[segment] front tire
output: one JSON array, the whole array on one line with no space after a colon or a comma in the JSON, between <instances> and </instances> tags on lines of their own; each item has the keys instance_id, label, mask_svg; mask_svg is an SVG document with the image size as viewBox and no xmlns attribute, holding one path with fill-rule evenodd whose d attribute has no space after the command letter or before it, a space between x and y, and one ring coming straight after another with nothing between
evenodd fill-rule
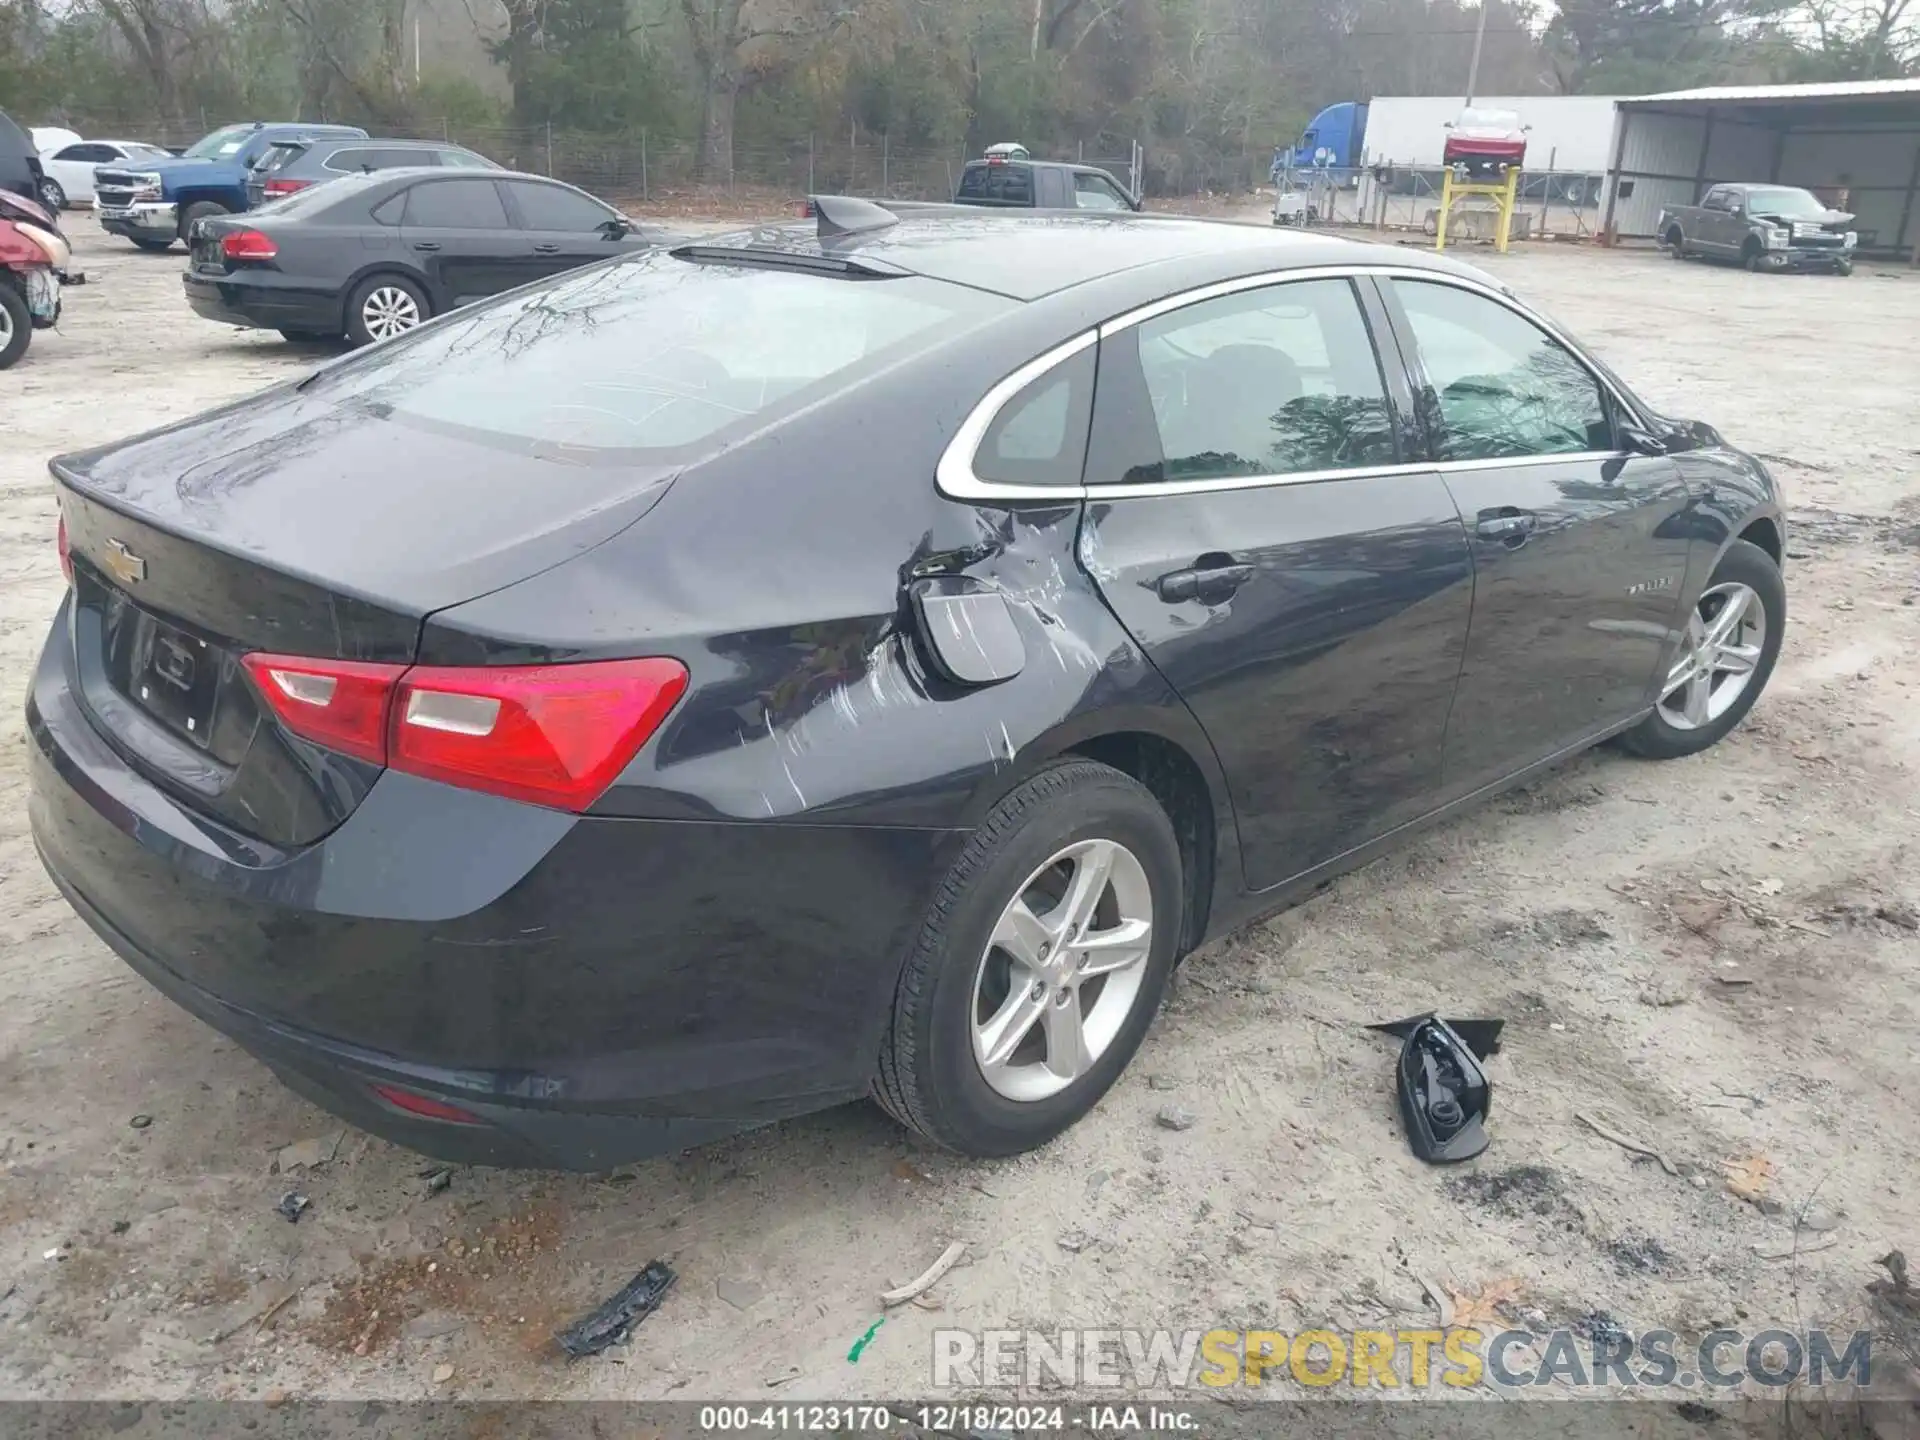
<instances>
[{"instance_id":1,"label":"front tire","mask_svg":"<svg viewBox=\"0 0 1920 1440\"><path fill-rule=\"evenodd\" d=\"M176 237L183 242L191 244L192 227L197 220L230 213L225 206L211 201L201 201L188 205L180 215Z\"/></svg>"},{"instance_id":2,"label":"front tire","mask_svg":"<svg viewBox=\"0 0 1920 1440\"><path fill-rule=\"evenodd\" d=\"M347 336L354 345L362 346L403 334L431 317L431 306L424 292L412 282L399 275L383 274L370 277L354 289L347 308Z\"/></svg>"},{"instance_id":3,"label":"front tire","mask_svg":"<svg viewBox=\"0 0 1920 1440\"><path fill-rule=\"evenodd\" d=\"M7 369L19 360L28 348L32 331L32 319L23 295L8 279L0 275L0 370Z\"/></svg>"},{"instance_id":4,"label":"front tire","mask_svg":"<svg viewBox=\"0 0 1920 1440\"><path fill-rule=\"evenodd\" d=\"M1619 740L1628 752L1650 759L1671 759L1698 753L1719 742L1742 721L1766 685L1777 660L1786 622L1786 598L1780 568L1766 551L1746 541L1735 541L1723 556L1690 615L1685 637L1662 685L1662 694L1653 713Z\"/></svg>"},{"instance_id":5,"label":"front tire","mask_svg":"<svg viewBox=\"0 0 1920 1440\"><path fill-rule=\"evenodd\" d=\"M1095 1106L1131 1060L1156 1012L1184 925L1182 862L1171 823L1149 790L1117 770L1077 757L1048 767L1006 796L975 831L942 884L898 983L893 1014L882 1048L874 1097L902 1124L944 1147L982 1158L1028 1151L1055 1138Z\"/></svg>"}]
</instances>

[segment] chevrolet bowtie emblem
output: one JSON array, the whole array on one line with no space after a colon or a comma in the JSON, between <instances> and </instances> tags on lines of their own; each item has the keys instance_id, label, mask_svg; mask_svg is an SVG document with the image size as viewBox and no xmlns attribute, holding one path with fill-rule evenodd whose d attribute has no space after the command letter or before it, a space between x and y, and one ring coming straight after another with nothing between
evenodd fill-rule
<instances>
[{"instance_id":1,"label":"chevrolet bowtie emblem","mask_svg":"<svg viewBox=\"0 0 1920 1440\"><path fill-rule=\"evenodd\" d=\"M120 540L109 538L102 563L123 585L131 585L145 579L147 568L145 560L133 552Z\"/></svg>"}]
</instances>

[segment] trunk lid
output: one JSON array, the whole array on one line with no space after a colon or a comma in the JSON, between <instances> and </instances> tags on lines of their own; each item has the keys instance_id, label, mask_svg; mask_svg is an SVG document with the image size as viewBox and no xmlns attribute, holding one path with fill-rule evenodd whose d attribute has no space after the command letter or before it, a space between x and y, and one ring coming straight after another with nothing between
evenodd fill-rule
<instances>
[{"instance_id":1,"label":"trunk lid","mask_svg":"<svg viewBox=\"0 0 1920 1440\"><path fill-rule=\"evenodd\" d=\"M316 747L283 729L239 663L255 651L392 664L413 660L424 616L547 569L607 539L649 509L666 487L661 472L572 466L400 424L371 409L326 403L289 387L116 446L63 457L53 462L75 575L70 620L78 693L97 725L147 777L243 834L279 845L309 844L346 819L378 774L378 767Z\"/></svg>"}]
</instances>

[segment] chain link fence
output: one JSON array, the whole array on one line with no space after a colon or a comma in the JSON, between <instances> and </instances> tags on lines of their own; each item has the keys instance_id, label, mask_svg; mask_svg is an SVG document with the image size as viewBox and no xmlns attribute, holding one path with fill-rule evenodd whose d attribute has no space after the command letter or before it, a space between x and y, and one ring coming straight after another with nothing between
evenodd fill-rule
<instances>
[{"instance_id":1,"label":"chain link fence","mask_svg":"<svg viewBox=\"0 0 1920 1440\"><path fill-rule=\"evenodd\" d=\"M964 148L896 147L889 136L852 127L838 135L804 134L782 143L736 142L727 173L701 173L697 142L648 132L596 133L551 126L486 126L443 120L370 127L376 135L389 138L446 140L477 152L509 168L548 175L615 201L655 202L688 199L759 201L774 195L795 199L814 193L844 193L903 200L950 200L969 155ZM147 140L173 149L189 146L218 125L205 119L166 119L89 116L71 118L67 126L85 135ZM1035 146L1035 155L1101 166L1138 194L1140 169L1134 156L1119 159L1088 154L1084 143L1062 148Z\"/></svg>"},{"instance_id":2,"label":"chain link fence","mask_svg":"<svg viewBox=\"0 0 1920 1440\"><path fill-rule=\"evenodd\" d=\"M1442 167L1381 166L1283 171L1275 178L1275 223L1436 232L1444 179ZM1586 238L1598 232L1603 176L1587 172L1523 169L1516 198L1512 238L1543 237ZM1455 198L1449 233L1463 239L1493 238L1496 206L1492 196L1471 195Z\"/></svg>"}]
</instances>

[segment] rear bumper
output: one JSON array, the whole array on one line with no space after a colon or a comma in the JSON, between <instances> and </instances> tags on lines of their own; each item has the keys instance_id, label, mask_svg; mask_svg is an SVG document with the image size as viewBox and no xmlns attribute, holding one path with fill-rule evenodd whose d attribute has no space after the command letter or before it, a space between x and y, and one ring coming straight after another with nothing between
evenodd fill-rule
<instances>
[{"instance_id":1,"label":"rear bumper","mask_svg":"<svg viewBox=\"0 0 1920 1440\"><path fill-rule=\"evenodd\" d=\"M44 866L85 922L155 987L262 1058L295 1089L354 1124L431 1155L464 1162L597 1170L859 1097L867 1090L900 964L959 837L948 831L577 818L388 773L339 829L297 852L280 852L222 829L138 774L95 727L71 689L64 608L34 678L27 702L29 821ZM374 1095L381 1083L463 1109L477 1125L417 1118Z\"/></svg>"},{"instance_id":2,"label":"rear bumper","mask_svg":"<svg viewBox=\"0 0 1920 1440\"><path fill-rule=\"evenodd\" d=\"M183 290L189 306L202 318L244 328L303 330L329 334L343 334L341 297L285 288L276 288L245 279L214 280L189 271L183 277Z\"/></svg>"}]
</instances>

